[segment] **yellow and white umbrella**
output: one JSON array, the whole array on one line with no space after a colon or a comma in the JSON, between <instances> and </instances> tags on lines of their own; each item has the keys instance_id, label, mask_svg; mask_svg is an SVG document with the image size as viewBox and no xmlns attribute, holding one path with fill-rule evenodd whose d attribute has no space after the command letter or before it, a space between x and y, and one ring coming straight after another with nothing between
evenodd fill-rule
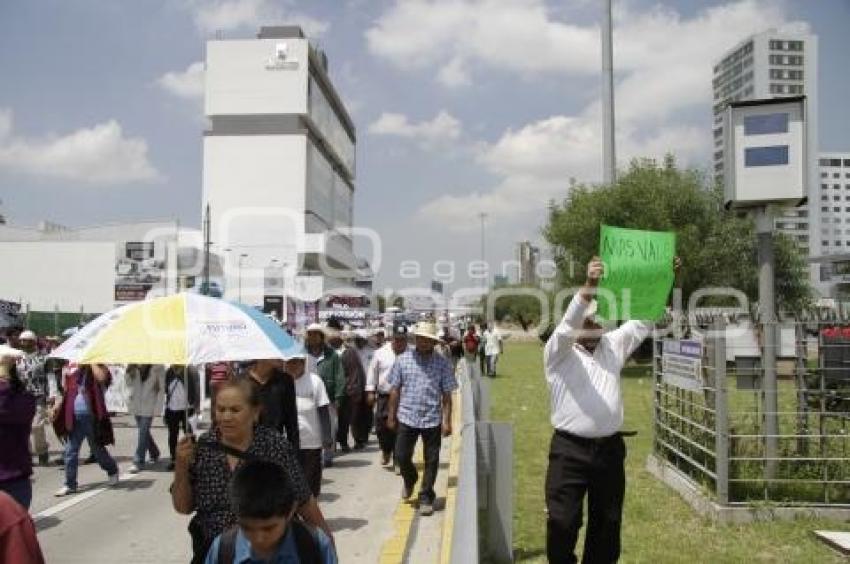
<instances>
[{"instance_id":1,"label":"yellow and white umbrella","mask_svg":"<svg viewBox=\"0 0 850 564\"><path fill-rule=\"evenodd\" d=\"M296 345L294 340L274 322L254 308L216 298L190 293L182 293L177 295L153 299L120 307L100 316L83 327L49 355L81 364L154 364L191 365L222 361L245 361L259 359L286 359Z\"/></svg>"}]
</instances>

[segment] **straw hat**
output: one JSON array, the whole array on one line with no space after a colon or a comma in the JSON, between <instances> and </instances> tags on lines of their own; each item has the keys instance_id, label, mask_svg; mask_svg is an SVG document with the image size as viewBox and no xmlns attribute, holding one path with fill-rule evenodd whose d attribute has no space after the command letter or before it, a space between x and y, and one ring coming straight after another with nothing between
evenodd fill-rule
<instances>
[{"instance_id":1,"label":"straw hat","mask_svg":"<svg viewBox=\"0 0 850 564\"><path fill-rule=\"evenodd\" d=\"M415 327L413 332L414 336L424 337L441 343L442 341L438 334L437 325L432 322L422 321L424 322L418 322Z\"/></svg>"},{"instance_id":2,"label":"straw hat","mask_svg":"<svg viewBox=\"0 0 850 564\"><path fill-rule=\"evenodd\" d=\"M0 363L10 363L16 361L16 360L25 356L24 352L18 349L13 348L3 344L0 344Z\"/></svg>"}]
</instances>

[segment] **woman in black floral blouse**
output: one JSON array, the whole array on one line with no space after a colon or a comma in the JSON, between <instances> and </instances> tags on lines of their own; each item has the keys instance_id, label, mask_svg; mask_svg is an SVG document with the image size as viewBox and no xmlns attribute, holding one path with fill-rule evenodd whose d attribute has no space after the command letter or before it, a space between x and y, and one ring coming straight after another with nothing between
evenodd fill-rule
<instances>
[{"instance_id":1,"label":"woman in black floral blouse","mask_svg":"<svg viewBox=\"0 0 850 564\"><path fill-rule=\"evenodd\" d=\"M298 513L306 523L322 529L331 539L331 533L303 475L295 453L283 435L272 429L257 423L260 411L260 402L254 387L245 379L236 379L223 384L217 395L216 406L217 427L201 436L196 443L190 437L183 437L177 447L175 473L171 492L174 509L183 514L195 513L189 529L192 534L194 554L193 562L203 562L208 548L217 535L236 524L236 517L232 512L229 496L229 487L234 471L248 459L261 459L276 462L285 468L290 475L299 505Z\"/></svg>"}]
</instances>

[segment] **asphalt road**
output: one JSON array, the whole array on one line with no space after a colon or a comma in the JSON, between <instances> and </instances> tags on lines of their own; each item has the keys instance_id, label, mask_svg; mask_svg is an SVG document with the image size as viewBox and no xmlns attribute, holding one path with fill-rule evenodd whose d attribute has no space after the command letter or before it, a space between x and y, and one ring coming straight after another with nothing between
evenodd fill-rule
<instances>
[{"instance_id":1,"label":"asphalt road","mask_svg":"<svg viewBox=\"0 0 850 564\"><path fill-rule=\"evenodd\" d=\"M129 417L114 418L117 445L109 448L121 468L122 481L113 489L106 486L106 473L95 464L81 465L79 471L80 491L75 495L56 499L52 494L62 486L63 472L59 466L35 469L33 503L31 509L39 533L39 540L48 563L114 564L119 563L187 563L191 554L187 517L178 514L172 509L168 489L172 476L168 469L166 431L158 418L152 432L163 454L163 460L134 476L127 475L135 446L136 430ZM401 478L380 466L374 436L366 450L338 456L334 467L325 470L320 506L333 530L341 563L378 563L381 547L394 531L393 515L399 499ZM423 529L434 531L424 540L430 546L427 552L433 555L440 519L439 513ZM59 457L58 443L48 430L48 439L52 438L51 459ZM84 444L81 455L88 455L88 447Z\"/></svg>"}]
</instances>

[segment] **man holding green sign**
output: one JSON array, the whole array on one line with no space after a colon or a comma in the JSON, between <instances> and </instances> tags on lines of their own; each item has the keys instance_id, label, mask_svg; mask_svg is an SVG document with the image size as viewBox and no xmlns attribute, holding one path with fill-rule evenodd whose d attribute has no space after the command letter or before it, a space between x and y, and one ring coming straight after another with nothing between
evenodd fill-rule
<instances>
[{"instance_id":1,"label":"man holding green sign","mask_svg":"<svg viewBox=\"0 0 850 564\"><path fill-rule=\"evenodd\" d=\"M620 429L623 422L623 408L620 387L620 372L630 356L650 334L654 322L663 315L673 282L680 270L681 261L675 255L675 236L671 233L656 233L603 226L600 241L601 258L596 256L588 263L586 283L573 298L561 322L548 339L544 351L544 367L551 398L551 422L555 430L551 442L546 480L547 530L547 561L555 564L576 562L575 545L583 521L582 508L585 494L588 498L588 522L582 561L589 563L617 562L620 554L620 531L625 485L624 461L626 450ZM610 320L630 319L614 330L605 332L599 318Z\"/></svg>"}]
</instances>

